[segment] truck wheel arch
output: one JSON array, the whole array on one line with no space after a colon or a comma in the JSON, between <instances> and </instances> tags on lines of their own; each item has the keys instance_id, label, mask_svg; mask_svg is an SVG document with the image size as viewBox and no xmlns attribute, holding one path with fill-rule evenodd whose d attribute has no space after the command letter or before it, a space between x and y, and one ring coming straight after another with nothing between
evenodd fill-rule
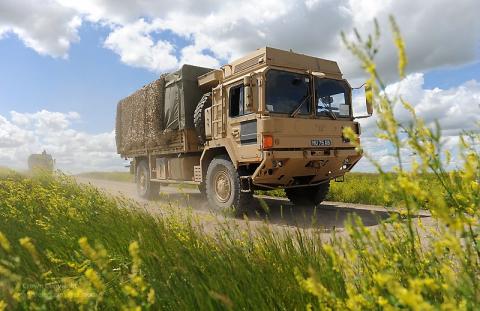
<instances>
[{"instance_id":1,"label":"truck wheel arch","mask_svg":"<svg viewBox=\"0 0 480 311\"><path fill-rule=\"evenodd\" d=\"M208 168L209 164L216 156L223 155L227 156L230 161L232 162L236 169L238 167L238 163L237 162L232 160L232 154L228 149L229 145L224 145L226 146L204 149L204 150L201 156L200 161L201 166L202 170L202 178L205 182L206 175Z\"/></svg>"}]
</instances>

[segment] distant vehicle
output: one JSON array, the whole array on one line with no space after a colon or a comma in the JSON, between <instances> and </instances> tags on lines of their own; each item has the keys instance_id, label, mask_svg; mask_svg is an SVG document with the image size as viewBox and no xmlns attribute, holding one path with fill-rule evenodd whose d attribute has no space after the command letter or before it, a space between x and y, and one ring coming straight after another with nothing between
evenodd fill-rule
<instances>
[{"instance_id":1,"label":"distant vehicle","mask_svg":"<svg viewBox=\"0 0 480 311\"><path fill-rule=\"evenodd\" d=\"M46 153L45 149L41 154L31 154L28 159L28 166L30 171L32 172L36 172L41 171L51 173L54 169L54 165L55 161L51 155Z\"/></svg>"},{"instance_id":2,"label":"distant vehicle","mask_svg":"<svg viewBox=\"0 0 480 311\"><path fill-rule=\"evenodd\" d=\"M211 205L220 209L232 207L239 208L247 207L254 190L284 188L288 198L295 204L306 205L316 205L323 201L328 193L330 180L340 177L352 169L361 157L349 140L343 136L343 128L350 127L360 135L360 126L353 115L351 87L344 78L336 62L286 51L265 47L218 69L214 69L185 65L178 71L164 75L119 102L117 107L116 128L117 151L122 157L133 158L130 171L135 174L138 194L146 199L158 196L160 184L187 183L198 185L201 192L206 194ZM368 116L372 115L372 104L366 101Z\"/></svg>"}]
</instances>

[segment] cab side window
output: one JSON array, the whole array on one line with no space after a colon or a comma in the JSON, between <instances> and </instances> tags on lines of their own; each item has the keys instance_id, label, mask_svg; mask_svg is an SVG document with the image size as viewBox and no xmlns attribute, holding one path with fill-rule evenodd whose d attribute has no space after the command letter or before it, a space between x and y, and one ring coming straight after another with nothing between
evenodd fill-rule
<instances>
[{"instance_id":1,"label":"cab side window","mask_svg":"<svg viewBox=\"0 0 480 311\"><path fill-rule=\"evenodd\" d=\"M230 117L234 117L241 116L245 114L244 95L244 87L243 85L239 85L234 87L230 88L229 94L230 106Z\"/></svg>"}]
</instances>

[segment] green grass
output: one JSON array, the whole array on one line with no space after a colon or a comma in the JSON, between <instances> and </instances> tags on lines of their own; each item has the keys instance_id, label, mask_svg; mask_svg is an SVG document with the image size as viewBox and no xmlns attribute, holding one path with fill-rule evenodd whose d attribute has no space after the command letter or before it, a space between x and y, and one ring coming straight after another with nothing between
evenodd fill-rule
<instances>
[{"instance_id":1,"label":"green grass","mask_svg":"<svg viewBox=\"0 0 480 311\"><path fill-rule=\"evenodd\" d=\"M87 308L114 309L122 307L136 307L175 310L207 309L264 310L278 309L285 310L327 307L339 309L377 309L387 303L396 308L407 308L414 298L437 307L444 303L475 305L475 290L469 281L470 270L457 263L457 250L416 248L412 253L407 227L396 219L393 231L383 224L373 235L359 223L347 227L350 238L343 241L335 237L327 244L322 243L320 232L297 229L272 231L268 226L253 231L236 223L218 221L214 231L205 232L196 216L176 209L164 211L162 218L154 218L132 201L112 198L89 186L78 185L67 177L41 177L29 178L17 175L0 178L0 306L22 309L68 309ZM412 280L429 279L429 285L413 285ZM448 282L448 290L439 285Z\"/></svg>"},{"instance_id":2,"label":"green grass","mask_svg":"<svg viewBox=\"0 0 480 311\"><path fill-rule=\"evenodd\" d=\"M76 176L78 176L88 178L106 180L124 182L134 182L134 176L128 172L84 172L86 173L81 173Z\"/></svg>"},{"instance_id":3,"label":"green grass","mask_svg":"<svg viewBox=\"0 0 480 311\"><path fill-rule=\"evenodd\" d=\"M386 196L386 192L383 184L380 175L375 173L347 173L343 182L339 182L331 181L330 186L330 190L327 196L326 200L331 201L350 203L355 203L388 206L397 206L402 204L401 200L396 200ZM421 186L430 193L434 193L440 191L440 187L438 183L432 175L425 175L420 178ZM285 197L285 193L284 190L278 189L279 190L261 191L257 191L257 194L269 195L279 197Z\"/></svg>"}]
</instances>

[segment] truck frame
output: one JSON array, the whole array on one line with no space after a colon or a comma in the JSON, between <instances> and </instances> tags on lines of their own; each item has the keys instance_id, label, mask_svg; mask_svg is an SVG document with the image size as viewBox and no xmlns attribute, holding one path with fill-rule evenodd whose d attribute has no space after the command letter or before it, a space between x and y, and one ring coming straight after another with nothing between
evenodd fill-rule
<instances>
[{"instance_id":1,"label":"truck frame","mask_svg":"<svg viewBox=\"0 0 480 311\"><path fill-rule=\"evenodd\" d=\"M193 119L193 127L169 132L168 144L152 148L140 148L132 152L120 152L123 157L132 158L131 171L135 176L138 193L143 198L153 198L158 196L160 184L184 183L197 185L202 193L206 195L211 206L218 209L234 208L238 211L244 211L250 204L254 190L284 189L288 198L296 205L317 205L326 198L331 180L341 177L359 162L361 155L343 134L343 128L350 127L360 136L360 126L353 115L351 87L344 78L336 62L283 50L265 47L220 68L207 71L197 77L197 85L202 97L198 102L185 104L195 107L193 114L184 116ZM372 115L372 104L367 102L368 115Z\"/></svg>"}]
</instances>

